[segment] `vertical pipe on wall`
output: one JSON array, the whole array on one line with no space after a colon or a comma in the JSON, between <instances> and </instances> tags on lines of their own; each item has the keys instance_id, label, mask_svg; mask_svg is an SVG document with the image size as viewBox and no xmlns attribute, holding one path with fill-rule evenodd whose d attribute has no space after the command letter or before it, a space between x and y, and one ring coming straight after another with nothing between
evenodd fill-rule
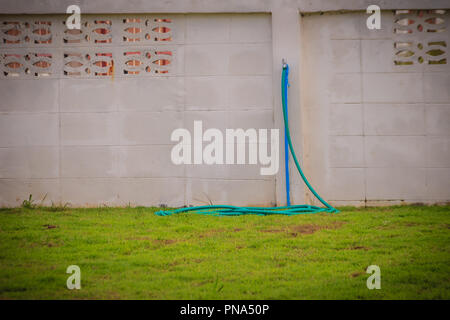
<instances>
[{"instance_id":1,"label":"vertical pipe on wall","mask_svg":"<svg viewBox=\"0 0 450 320\"><path fill-rule=\"evenodd\" d=\"M289 82L291 90L289 92L289 112L291 127L291 136L300 160L302 159L302 136L300 102L300 15L297 7L280 6L272 8L272 41L273 85L274 127L284 131L281 97L281 91L280 82L282 71L282 67L281 62L284 57L289 62L290 74ZM303 183L298 175L293 175L289 177L290 183L290 199L293 204L298 204L305 203L305 191ZM286 169L280 165L280 169L276 176L276 205L287 205L286 192ZM280 134L279 145L284 147L284 136ZM284 149L280 149L280 154L283 154Z\"/></svg>"}]
</instances>

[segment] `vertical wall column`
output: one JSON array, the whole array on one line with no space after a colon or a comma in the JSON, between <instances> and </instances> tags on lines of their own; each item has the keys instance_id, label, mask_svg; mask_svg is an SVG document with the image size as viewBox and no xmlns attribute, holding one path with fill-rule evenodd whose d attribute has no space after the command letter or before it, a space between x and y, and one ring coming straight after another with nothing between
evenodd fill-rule
<instances>
[{"instance_id":1,"label":"vertical wall column","mask_svg":"<svg viewBox=\"0 0 450 320\"><path fill-rule=\"evenodd\" d=\"M301 121L300 88L300 46L301 42L300 25L300 15L297 8L274 8L272 11L272 35L273 57L273 82L274 104L274 118L275 128L280 128L280 169L276 177L276 199L277 205L286 205L284 151L284 128L281 97L281 86L282 58L286 59L290 69L289 76L289 81L290 85L288 98L289 108L289 119L290 129L293 146L301 165L303 162L303 150ZM295 167L292 157L290 155L290 170L291 204L301 204L305 203L305 194L304 185Z\"/></svg>"}]
</instances>

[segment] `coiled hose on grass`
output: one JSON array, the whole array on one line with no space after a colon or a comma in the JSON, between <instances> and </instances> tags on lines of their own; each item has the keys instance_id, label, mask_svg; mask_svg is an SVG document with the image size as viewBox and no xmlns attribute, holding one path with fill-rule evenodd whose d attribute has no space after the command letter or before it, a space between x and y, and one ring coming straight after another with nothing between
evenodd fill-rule
<instances>
[{"instance_id":1,"label":"coiled hose on grass","mask_svg":"<svg viewBox=\"0 0 450 320\"><path fill-rule=\"evenodd\" d=\"M281 83L283 115L285 130L285 135L289 149L295 163L297 170L308 188L314 195L325 207L320 207L309 205L294 205L279 207L244 207L225 205L213 205L189 207L171 210L162 210L154 213L159 216L166 216L174 214L190 212L198 214L221 216L235 216L252 214L257 215L272 215L277 214L286 215L309 214L321 212L338 213L339 211L327 203L313 188L305 176L301 168L292 145L290 134L287 112L287 102L288 82L289 66L283 62L282 79ZM288 184L285 190L289 193Z\"/></svg>"}]
</instances>

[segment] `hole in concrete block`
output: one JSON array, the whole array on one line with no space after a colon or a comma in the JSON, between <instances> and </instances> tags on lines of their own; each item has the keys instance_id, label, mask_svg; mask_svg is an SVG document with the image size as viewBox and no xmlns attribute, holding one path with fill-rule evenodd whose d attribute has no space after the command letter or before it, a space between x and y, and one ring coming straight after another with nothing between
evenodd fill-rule
<instances>
[{"instance_id":1,"label":"hole in concrete block","mask_svg":"<svg viewBox=\"0 0 450 320\"><path fill-rule=\"evenodd\" d=\"M153 61L153 63L161 66L168 65L172 62L171 61L166 59L160 59Z\"/></svg>"},{"instance_id":2,"label":"hole in concrete block","mask_svg":"<svg viewBox=\"0 0 450 320\"><path fill-rule=\"evenodd\" d=\"M411 61L399 61L395 60L394 63L396 65L413 65L413 62Z\"/></svg>"},{"instance_id":3,"label":"hole in concrete block","mask_svg":"<svg viewBox=\"0 0 450 320\"><path fill-rule=\"evenodd\" d=\"M411 19L407 18L400 18L402 19L398 19L394 22L397 24L403 26L407 26L413 24L415 21Z\"/></svg>"},{"instance_id":4,"label":"hole in concrete block","mask_svg":"<svg viewBox=\"0 0 450 320\"><path fill-rule=\"evenodd\" d=\"M445 32L446 29L444 28L441 28L437 29L427 29L427 32L434 33L438 33Z\"/></svg>"},{"instance_id":5,"label":"hole in concrete block","mask_svg":"<svg viewBox=\"0 0 450 320\"><path fill-rule=\"evenodd\" d=\"M403 29L395 28L394 31L394 33L399 34L410 34L414 31L411 29Z\"/></svg>"},{"instance_id":6,"label":"hole in concrete block","mask_svg":"<svg viewBox=\"0 0 450 320\"><path fill-rule=\"evenodd\" d=\"M167 27L156 27L151 30L158 33L167 33L171 31L171 29Z\"/></svg>"},{"instance_id":7,"label":"hole in concrete block","mask_svg":"<svg viewBox=\"0 0 450 320\"><path fill-rule=\"evenodd\" d=\"M446 42L444 41L435 41L433 42L428 42L429 47L430 46L434 46L434 45L446 47Z\"/></svg>"},{"instance_id":8,"label":"hole in concrete block","mask_svg":"<svg viewBox=\"0 0 450 320\"><path fill-rule=\"evenodd\" d=\"M436 25L438 25L444 23L444 19L437 17L431 17L425 20L425 22L429 24Z\"/></svg>"},{"instance_id":9,"label":"hole in concrete block","mask_svg":"<svg viewBox=\"0 0 450 320\"><path fill-rule=\"evenodd\" d=\"M434 50L430 50L425 53L427 54L434 57L435 56L439 56L445 54L445 51L444 51L440 49L432 49Z\"/></svg>"},{"instance_id":10,"label":"hole in concrete block","mask_svg":"<svg viewBox=\"0 0 450 320\"><path fill-rule=\"evenodd\" d=\"M414 55L414 52L410 50L401 50L396 53L397 56L402 57L409 57Z\"/></svg>"},{"instance_id":11,"label":"hole in concrete block","mask_svg":"<svg viewBox=\"0 0 450 320\"><path fill-rule=\"evenodd\" d=\"M432 65L439 64L445 64L447 63L447 59L445 57L444 59L438 60L430 60L429 59L428 64Z\"/></svg>"}]
</instances>

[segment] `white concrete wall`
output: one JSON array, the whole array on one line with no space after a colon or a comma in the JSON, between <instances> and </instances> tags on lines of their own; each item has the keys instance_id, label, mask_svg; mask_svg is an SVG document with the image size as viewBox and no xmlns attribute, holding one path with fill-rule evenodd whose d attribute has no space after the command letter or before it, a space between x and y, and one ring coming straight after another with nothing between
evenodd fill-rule
<instances>
[{"instance_id":1,"label":"white concrete wall","mask_svg":"<svg viewBox=\"0 0 450 320\"><path fill-rule=\"evenodd\" d=\"M418 56L430 57L424 52L433 48L427 47L428 42L445 41L447 47L441 47L447 52L450 41L449 23L450 17L448 12L440 17L446 21L437 27L446 27L446 31L437 33L419 32L417 26L429 17L408 16L416 22L411 26L412 34L394 34L395 22L398 18L392 11L382 11L381 30L368 30L365 21L368 15L363 12L305 15L302 19L303 41L302 82L302 111L304 115L304 139L307 173L322 194L334 204L376 205L383 204L419 202L431 203L448 201L450 197L450 64L447 53L435 58L447 58L446 64L432 65L418 63ZM413 60L413 65L395 65L396 53L394 42L413 41L414 56L403 60ZM422 51L416 47L420 42L426 47Z\"/></svg>"},{"instance_id":2,"label":"white concrete wall","mask_svg":"<svg viewBox=\"0 0 450 320\"><path fill-rule=\"evenodd\" d=\"M273 128L273 120L271 14L191 14L187 15L119 15L83 16L84 21L112 20L112 43L94 43L96 35L85 30L92 40L68 44L63 42L65 16L3 16L1 21L52 21L52 44L0 43L1 55L33 52L52 53L51 66L45 69L46 77L34 77L32 73L40 70L30 63L31 75L19 67L19 76L3 76L0 80L0 206L17 206L31 193L37 201L47 195L45 203L70 203L75 206L110 205L161 205L177 206L201 204L210 202L258 205L270 205L275 203L275 176L260 176L259 165L174 165L170 159L171 149L174 144L170 139L172 131L177 128L192 129L194 120L202 120L204 128L238 128ZM170 24L172 40L165 42L142 39L138 42L122 42L123 18L141 18L138 28L144 28L145 19L166 18L173 20ZM158 74L141 71L139 75L124 74L124 53L145 50L172 51L168 73ZM114 75L93 76L96 67L83 60L87 64L74 70L81 75L71 76L63 74L63 70L74 72L66 66L65 54L74 52L83 54L112 53L114 64ZM2 68L8 72L17 70L3 67L7 61L3 57ZM93 70L89 75L82 71L86 65ZM26 59L20 58L20 63L27 64ZM109 72L107 68L98 68L102 72Z\"/></svg>"},{"instance_id":3,"label":"white concrete wall","mask_svg":"<svg viewBox=\"0 0 450 320\"><path fill-rule=\"evenodd\" d=\"M65 1L0 1L0 12L19 15L0 17L1 21L37 21L21 13L57 13L61 14L40 16L38 20L52 21L52 43L33 43L47 38L28 32L31 42L18 44L1 42L0 109L0 206L16 206L31 193L36 200L46 198L45 204L68 202L75 206L118 205L165 205L174 206L204 204L268 205L284 203L284 150L282 130L280 136L280 170L276 176L260 176L259 165L197 166L175 166L170 162L171 130L180 127L192 129L193 120L202 120L205 128L282 128L280 93L281 59L286 57L291 68L289 102L291 125L295 147L309 180L322 196L337 205L346 204L364 205L412 202L445 202L450 200L449 63L431 66L423 64L396 66L394 43L406 38L393 34L393 11L382 11L382 30L372 32L366 28L367 15L363 12L344 12L306 13L334 10L364 10L371 1L269 1L182 1L176 3L163 0L126 2L109 1L108 12L117 14L104 16L104 0L80 1L84 18L92 24L86 29L91 38L78 44L64 44ZM171 42L143 38L138 42L123 42L124 30L123 18L151 19L150 26L140 26L148 31L154 23L153 18L171 18ZM314 202L292 166L291 175L293 203ZM411 33L413 41L426 43L429 39L446 41L445 52L449 45L449 13L445 17L446 32L440 33ZM93 40L108 40L109 36L92 33L96 17L111 21L111 42L100 44ZM421 1L379 1L383 9L423 7ZM124 52L141 52L135 59L147 61L144 67L126 67ZM10 54L19 54L21 65L17 78L4 75L12 70L5 66L14 59ZM171 60L168 66L156 66L144 58L146 49L156 58ZM106 67L96 65L84 55L94 57L96 53L112 54L113 68L110 57L102 57ZM426 8L445 8L445 1L431 1ZM124 70L141 71L140 75L124 74ZM67 76L64 72L80 72L80 76ZM80 58L64 56L68 53L81 54ZM147 65L152 67L150 74L143 71ZM425 55L426 48L414 53ZM163 15L146 12L172 12ZM95 77L95 72L108 74ZM52 58L41 55L51 52ZM91 73L83 72L89 66Z\"/></svg>"}]
</instances>

